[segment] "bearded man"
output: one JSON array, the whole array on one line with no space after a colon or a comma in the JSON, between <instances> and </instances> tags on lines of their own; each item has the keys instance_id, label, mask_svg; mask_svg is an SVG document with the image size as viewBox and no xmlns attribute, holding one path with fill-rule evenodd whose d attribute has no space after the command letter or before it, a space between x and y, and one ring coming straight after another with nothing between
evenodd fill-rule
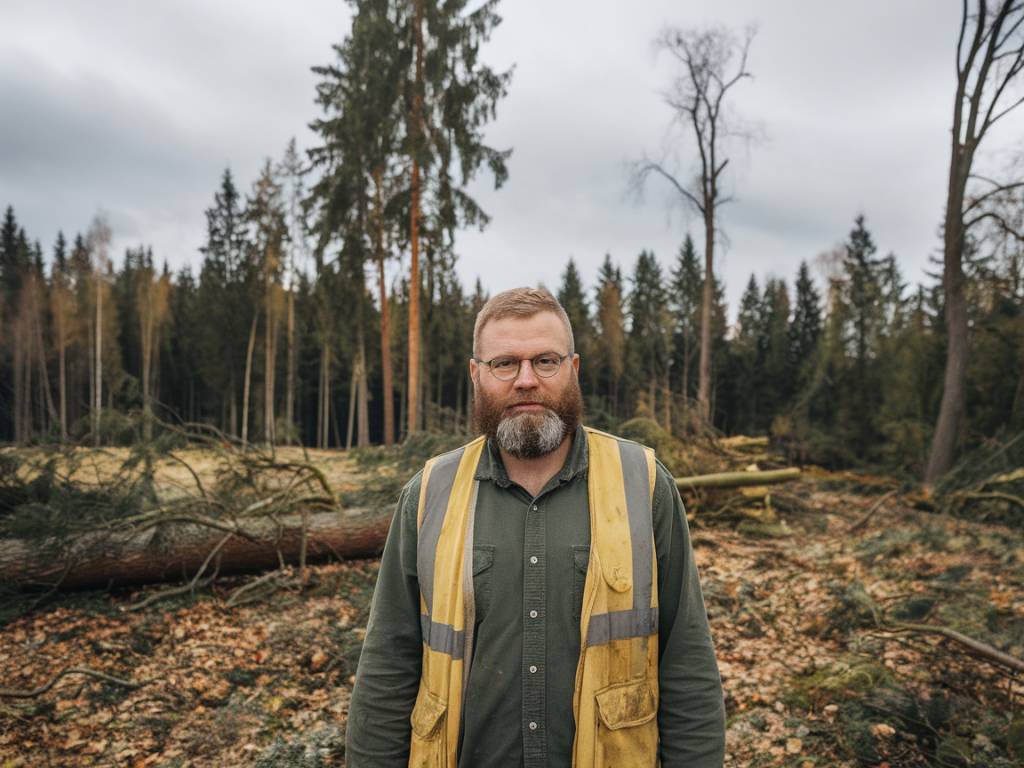
<instances>
[{"instance_id":1,"label":"bearded man","mask_svg":"<svg viewBox=\"0 0 1024 768\"><path fill-rule=\"evenodd\" d=\"M501 766L597 768L655 766L722 766L724 755L724 707L720 680L682 503L671 475L644 446L581 426L582 402L571 325L563 308L547 291L525 288L500 293L485 304L476 320L469 372L474 388L474 415L480 438L430 461L403 489L385 547L349 711L346 759L350 768L393 766L488 768Z\"/></svg>"}]
</instances>

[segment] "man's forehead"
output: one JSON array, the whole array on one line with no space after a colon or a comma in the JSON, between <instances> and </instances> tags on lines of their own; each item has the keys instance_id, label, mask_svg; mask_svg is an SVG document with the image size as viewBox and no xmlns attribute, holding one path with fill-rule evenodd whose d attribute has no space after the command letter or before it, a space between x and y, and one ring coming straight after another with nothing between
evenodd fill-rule
<instances>
[{"instance_id":1,"label":"man's forehead","mask_svg":"<svg viewBox=\"0 0 1024 768\"><path fill-rule=\"evenodd\" d=\"M513 352L520 348L544 347L533 350L534 352L557 351L568 344L566 329L560 318L553 312L543 311L527 317L508 316L491 320L480 330L480 343L482 348L497 349L497 353Z\"/></svg>"}]
</instances>

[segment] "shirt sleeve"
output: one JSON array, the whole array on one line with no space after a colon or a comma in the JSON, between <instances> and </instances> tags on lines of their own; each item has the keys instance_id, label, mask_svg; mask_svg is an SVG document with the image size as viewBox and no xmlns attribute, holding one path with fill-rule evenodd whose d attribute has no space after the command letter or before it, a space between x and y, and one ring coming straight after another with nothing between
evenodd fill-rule
<instances>
[{"instance_id":1,"label":"shirt sleeve","mask_svg":"<svg viewBox=\"0 0 1024 768\"><path fill-rule=\"evenodd\" d=\"M725 719L722 687L683 504L674 480L666 468L658 462L653 511L658 569L660 618L659 707L658 715L661 765L667 768L682 766L689 768L721 768L724 762L725 740Z\"/></svg>"},{"instance_id":2,"label":"shirt sleeve","mask_svg":"<svg viewBox=\"0 0 1024 768\"><path fill-rule=\"evenodd\" d=\"M373 768L406 767L408 760L411 727L410 718L417 694L421 675L422 643L419 619L420 596L416 572L417 514L421 475L417 474L404 488L391 524L382 557L349 709L346 734L346 761L349 768Z\"/></svg>"}]
</instances>

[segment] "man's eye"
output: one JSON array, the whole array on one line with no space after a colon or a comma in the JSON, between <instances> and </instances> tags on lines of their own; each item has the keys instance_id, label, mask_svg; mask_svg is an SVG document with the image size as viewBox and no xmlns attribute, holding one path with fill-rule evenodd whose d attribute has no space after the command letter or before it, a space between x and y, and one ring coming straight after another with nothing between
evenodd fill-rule
<instances>
[{"instance_id":1,"label":"man's eye","mask_svg":"<svg viewBox=\"0 0 1024 768\"><path fill-rule=\"evenodd\" d=\"M506 370L512 367L516 361L510 358L503 358L501 359L496 359L491 362L491 367L498 370Z\"/></svg>"},{"instance_id":2,"label":"man's eye","mask_svg":"<svg viewBox=\"0 0 1024 768\"><path fill-rule=\"evenodd\" d=\"M559 361L557 356L552 355L540 355L535 360L537 365L542 366L550 366L557 365Z\"/></svg>"}]
</instances>

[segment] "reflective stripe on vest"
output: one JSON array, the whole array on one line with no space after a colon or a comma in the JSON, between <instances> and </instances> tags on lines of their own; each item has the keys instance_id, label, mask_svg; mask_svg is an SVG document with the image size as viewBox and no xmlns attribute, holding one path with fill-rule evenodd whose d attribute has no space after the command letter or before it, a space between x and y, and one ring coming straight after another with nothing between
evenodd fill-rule
<instances>
[{"instance_id":1,"label":"reflective stripe on vest","mask_svg":"<svg viewBox=\"0 0 1024 768\"><path fill-rule=\"evenodd\" d=\"M424 469L418 508L417 571L421 595L421 626L423 642L421 686L412 715L413 736L411 740L409 765L455 766L460 722L459 717L469 669L463 660L472 658L473 627L475 614L472 583L473 520L478 484L474 477L485 439L479 438L461 448L428 461Z\"/></svg>"},{"instance_id":2,"label":"reflective stripe on vest","mask_svg":"<svg viewBox=\"0 0 1024 768\"><path fill-rule=\"evenodd\" d=\"M577 726L573 765L582 768L594 765L594 754L608 751L594 725L598 710L605 719L628 718L649 721L647 709L657 710L657 648L658 612L651 509L655 467L653 450L586 428L589 460L588 484L591 527L591 555L584 590L581 623L581 653L576 675L573 705ZM418 514L417 572L421 591L421 623L424 647L421 685L412 717L413 729L409 765L456 765L461 709L469 674L475 614L472 578L473 527L478 483L473 477L485 444L480 437L464 447L430 460L423 471ZM657 740L655 721L653 747L646 736L639 741L614 727L619 742L640 744L639 752L629 746L628 765L654 765Z\"/></svg>"},{"instance_id":3,"label":"reflective stripe on vest","mask_svg":"<svg viewBox=\"0 0 1024 768\"><path fill-rule=\"evenodd\" d=\"M591 555L584 588L584 602L581 618L581 651L577 668L573 704L576 727L573 754L573 768L623 766L652 768L657 764L658 654L658 623L657 566L654 549L652 503L656 469L653 450L594 430L588 430L589 465L588 486L591 526Z\"/></svg>"}]
</instances>

